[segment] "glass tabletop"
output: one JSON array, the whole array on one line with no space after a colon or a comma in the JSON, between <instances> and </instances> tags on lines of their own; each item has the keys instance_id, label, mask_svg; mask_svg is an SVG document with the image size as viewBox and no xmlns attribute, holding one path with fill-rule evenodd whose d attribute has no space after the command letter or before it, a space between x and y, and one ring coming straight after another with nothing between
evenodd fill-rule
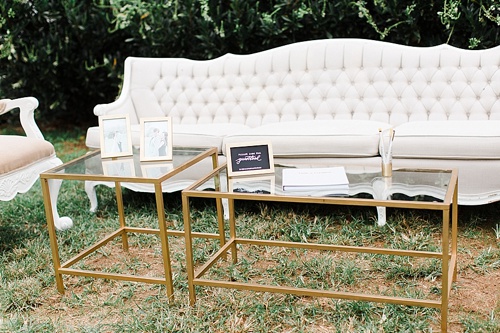
<instances>
[{"instance_id":1,"label":"glass tabletop","mask_svg":"<svg viewBox=\"0 0 500 333\"><path fill-rule=\"evenodd\" d=\"M45 174L62 174L78 176L83 176L87 175L127 179L133 178L150 179L157 179L173 171L192 160L201 154L213 149L208 147L192 148L188 148L174 147L172 160L148 162L140 161L140 155L138 150L134 149L132 156L113 158L102 158L99 150L92 151L81 157L45 172Z\"/></svg>"},{"instance_id":2,"label":"glass tabletop","mask_svg":"<svg viewBox=\"0 0 500 333\"><path fill-rule=\"evenodd\" d=\"M346 191L340 191L325 187L301 190L283 190L282 175L285 168L329 167L329 165L290 165L275 165L275 170L273 174L228 178L226 168L221 166L218 171L193 186L188 190L197 191L205 191L209 185L215 190L214 184L220 184L216 191L228 194L255 194L281 196L343 197L383 200L426 201L443 201L447 196L451 201L456 179L456 170L412 169L394 169L391 177L382 177L381 168L357 166L346 166L345 169L349 183Z\"/></svg>"}]
</instances>

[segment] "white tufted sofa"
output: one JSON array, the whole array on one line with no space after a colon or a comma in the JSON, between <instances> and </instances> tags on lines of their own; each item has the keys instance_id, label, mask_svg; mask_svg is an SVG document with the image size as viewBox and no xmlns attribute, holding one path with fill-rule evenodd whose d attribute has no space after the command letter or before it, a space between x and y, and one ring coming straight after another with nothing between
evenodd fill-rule
<instances>
[{"instance_id":1,"label":"white tufted sofa","mask_svg":"<svg viewBox=\"0 0 500 333\"><path fill-rule=\"evenodd\" d=\"M97 105L94 110L95 115L130 114L135 145L139 144L139 118L167 115L172 117L174 125L174 146L216 146L223 152L225 143L241 141L271 140L276 159L293 159L298 162L325 161L341 164L380 166L378 147L378 129L393 127L396 132L393 149L394 167L458 168L460 177L459 200L461 204L475 205L500 200L500 95L500 47L487 50L462 50L447 45L425 48L402 46L384 42L358 39L331 39L296 43L249 55L228 54L217 59L202 61L173 58L127 58L121 95L111 104ZM88 128L87 145L92 148L99 148L99 128Z\"/></svg>"}]
</instances>

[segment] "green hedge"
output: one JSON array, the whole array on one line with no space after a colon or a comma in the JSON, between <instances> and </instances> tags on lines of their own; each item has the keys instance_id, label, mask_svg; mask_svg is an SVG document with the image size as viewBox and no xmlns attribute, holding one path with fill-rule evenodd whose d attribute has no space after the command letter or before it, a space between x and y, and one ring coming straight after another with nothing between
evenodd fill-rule
<instances>
[{"instance_id":1,"label":"green hedge","mask_svg":"<svg viewBox=\"0 0 500 333\"><path fill-rule=\"evenodd\" d=\"M210 59L226 53L250 53L294 42L313 39L346 37L376 39L407 45L428 46L446 43L463 48L489 48L499 44L500 5L494 0L461 1L457 0L376 0L372 1L354 0L221 0L185 0L151 1L129 0L13 0L0 4L0 96L11 98L29 95L37 97L41 103L40 123L85 126L96 121L92 111L95 104L110 102L116 98L121 80L123 61L127 56L182 57L197 59Z\"/></svg>"}]
</instances>

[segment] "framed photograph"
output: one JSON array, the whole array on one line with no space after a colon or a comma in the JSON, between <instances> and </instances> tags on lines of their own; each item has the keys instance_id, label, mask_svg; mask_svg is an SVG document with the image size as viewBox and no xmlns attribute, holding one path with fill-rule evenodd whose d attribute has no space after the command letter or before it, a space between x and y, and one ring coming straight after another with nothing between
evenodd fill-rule
<instances>
[{"instance_id":1,"label":"framed photograph","mask_svg":"<svg viewBox=\"0 0 500 333\"><path fill-rule=\"evenodd\" d=\"M129 115L113 115L111 116L100 116L99 119L100 136L101 156L103 158L127 156L133 155L131 135Z\"/></svg>"},{"instance_id":2,"label":"framed photograph","mask_svg":"<svg viewBox=\"0 0 500 333\"><path fill-rule=\"evenodd\" d=\"M264 194L275 194L275 175L266 175L264 176L235 177L228 178L228 188L229 192L247 193Z\"/></svg>"},{"instance_id":3,"label":"framed photograph","mask_svg":"<svg viewBox=\"0 0 500 333\"><path fill-rule=\"evenodd\" d=\"M274 167L272 147L270 142L255 142L251 143L226 144L226 149L227 165L228 177L248 175L263 174L274 173Z\"/></svg>"},{"instance_id":4,"label":"framed photograph","mask_svg":"<svg viewBox=\"0 0 500 333\"><path fill-rule=\"evenodd\" d=\"M166 174L174 169L174 167L173 163L141 163L141 168L142 176L146 178L158 178Z\"/></svg>"},{"instance_id":5,"label":"framed photograph","mask_svg":"<svg viewBox=\"0 0 500 333\"><path fill-rule=\"evenodd\" d=\"M103 174L107 176L120 177L134 177L136 176L134 164L134 158L123 158L121 159L107 160L103 160L102 162Z\"/></svg>"},{"instance_id":6,"label":"framed photograph","mask_svg":"<svg viewBox=\"0 0 500 333\"><path fill-rule=\"evenodd\" d=\"M140 139L140 161L151 161L172 160L172 152L173 148L172 137L172 126L171 117L156 117L154 118L140 118L140 125L141 130Z\"/></svg>"}]
</instances>

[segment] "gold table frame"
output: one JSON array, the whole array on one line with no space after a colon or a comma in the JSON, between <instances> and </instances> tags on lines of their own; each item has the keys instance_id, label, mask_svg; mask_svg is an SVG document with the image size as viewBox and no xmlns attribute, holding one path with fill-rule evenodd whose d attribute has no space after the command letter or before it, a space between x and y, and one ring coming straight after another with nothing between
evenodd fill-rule
<instances>
[{"instance_id":1,"label":"gold table frame","mask_svg":"<svg viewBox=\"0 0 500 333\"><path fill-rule=\"evenodd\" d=\"M102 174L68 173L65 170L80 163L85 163L86 160L100 156L100 151L96 150L57 167L49 170L40 175L52 254L57 288L60 293L64 294L65 289L62 276L67 275L112 279L165 285L168 298L173 300L173 287L168 236L184 236L184 231L167 230L164 208L164 203L162 187L162 183L168 179L207 158L212 157L212 169L216 168L218 164L217 148L179 148L193 152L193 157L169 171L157 177L132 176L109 176ZM90 181L88 180L114 182L119 220L119 227L113 232L93 245L85 249L65 262L61 264L54 220L50 187L54 180L60 181L65 180ZM71 268L74 265L117 237L121 237L123 251L128 251L129 247L127 233L135 233L156 234L160 237L164 273L164 277L141 276ZM120 184L125 183L141 183L152 184L154 188L159 229L130 227L126 225L122 192ZM221 239L221 244L224 244L224 234L195 233L194 237L217 238ZM124 159L120 158L112 161L119 161Z\"/></svg>"},{"instance_id":2,"label":"gold table frame","mask_svg":"<svg viewBox=\"0 0 500 333\"><path fill-rule=\"evenodd\" d=\"M456 281L457 267L458 170L438 170L450 172L450 180L443 201L439 202L392 200L383 200L343 197L320 197L246 193L227 191L223 190L219 187L212 191L201 191L196 188L211 178L221 180L227 165L223 164L208 175L187 188L182 192L188 283L190 304L194 305L196 301L196 293L195 286L205 286L249 290L260 292L271 292L310 296L406 305L436 308L440 309L441 315L441 328L443 333L447 331L449 297L453 281ZM405 298L381 295L300 288L229 281L212 280L202 277L218 260L225 258L227 252L231 252L233 264L238 262L237 248L239 244L320 250L378 254L431 258L440 259L442 276L441 281L441 300ZM325 244L288 242L282 241L239 238L236 232L234 205L234 200L245 200L342 205L357 206L386 207L442 211L442 252L405 250L370 247L362 247ZM229 237L224 245L206 262L195 270L193 258L193 246L192 239L194 235L191 228L190 205L189 201L191 197L212 198L218 202L222 199L228 199L229 219ZM428 172L437 170L412 170L418 172Z\"/></svg>"}]
</instances>

